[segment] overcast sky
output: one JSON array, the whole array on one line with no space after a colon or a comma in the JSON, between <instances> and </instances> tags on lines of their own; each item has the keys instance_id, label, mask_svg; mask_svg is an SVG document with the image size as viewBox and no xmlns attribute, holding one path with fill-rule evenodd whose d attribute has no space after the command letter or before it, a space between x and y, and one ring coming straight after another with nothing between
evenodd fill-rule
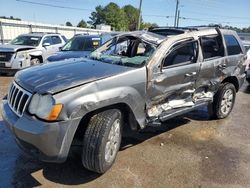
<instances>
[{"instance_id":1,"label":"overcast sky","mask_svg":"<svg viewBox=\"0 0 250 188\"><path fill-rule=\"evenodd\" d=\"M12 16L20 18L23 20L34 21L55 24L65 24L66 21L70 21L74 26L82 19L88 22L91 11L94 10L97 5L106 5L111 1L105 0L32 0L25 0L31 2L53 5L49 6L31 4L26 2L22 2L14 0L0 0L0 16ZM212 23L220 23L224 25L230 25L240 27L250 27L250 0L180 0L180 11L181 13L180 26L202 25ZM154 22L161 26L172 26L174 21L173 20L176 0L143 0L142 10L143 20L147 22ZM139 0L129 0L125 1L121 0L112 1L116 3L120 6L131 4L136 7L139 7ZM57 8L52 6L60 6L66 8ZM77 8L75 9L69 9L65 7Z\"/></svg>"}]
</instances>

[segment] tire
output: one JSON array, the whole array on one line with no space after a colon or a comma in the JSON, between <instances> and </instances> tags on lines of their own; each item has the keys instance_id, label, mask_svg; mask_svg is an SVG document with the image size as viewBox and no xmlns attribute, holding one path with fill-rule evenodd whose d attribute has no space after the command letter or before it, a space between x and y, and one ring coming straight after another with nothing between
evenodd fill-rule
<instances>
[{"instance_id":1,"label":"tire","mask_svg":"<svg viewBox=\"0 0 250 188\"><path fill-rule=\"evenodd\" d=\"M115 160L118 151L120 147L122 134L122 115L119 109L112 109L111 110L107 110L99 113L92 116L90 120L83 139L82 163L84 167L90 170L101 174L107 171L113 164ZM113 137L112 134L116 134Z\"/></svg>"},{"instance_id":2,"label":"tire","mask_svg":"<svg viewBox=\"0 0 250 188\"><path fill-rule=\"evenodd\" d=\"M31 58L30 65L30 66L37 65L41 63L41 62L39 58L33 58L32 60Z\"/></svg>"},{"instance_id":3,"label":"tire","mask_svg":"<svg viewBox=\"0 0 250 188\"><path fill-rule=\"evenodd\" d=\"M234 106L236 95L236 90L234 85L230 83L223 83L217 92L214 97L214 101L211 106L210 114L211 114L213 118L218 119L222 119L227 117L231 112Z\"/></svg>"}]
</instances>

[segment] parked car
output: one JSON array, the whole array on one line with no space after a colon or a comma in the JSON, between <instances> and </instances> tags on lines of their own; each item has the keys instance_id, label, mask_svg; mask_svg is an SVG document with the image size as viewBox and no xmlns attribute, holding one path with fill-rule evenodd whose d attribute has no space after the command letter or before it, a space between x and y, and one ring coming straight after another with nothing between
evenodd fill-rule
<instances>
[{"instance_id":1,"label":"parked car","mask_svg":"<svg viewBox=\"0 0 250 188\"><path fill-rule=\"evenodd\" d=\"M238 36L235 31L212 28L183 33L183 34L166 37L149 32L138 31L118 35L103 45L91 54L90 59L70 60L48 64L42 64L17 72L7 95L2 101L2 115L4 120L16 139L18 144L27 151L42 160L52 162L62 162L66 160L70 148L77 139L82 145L82 163L85 168L100 173L106 172L113 164L120 146L123 130L135 131L151 126L158 126L163 122L174 117L188 112L202 106L209 106L209 111L212 116L219 119L226 118L233 108L237 92L244 82L245 76L245 67L243 66L246 56L244 48Z\"/></svg>"},{"instance_id":2,"label":"parked car","mask_svg":"<svg viewBox=\"0 0 250 188\"><path fill-rule=\"evenodd\" d=\"M8 44L4 45L0 45L0 73L6 73L15 72L18 70L37 64L43 63L46 58L57 51L65 44L66 38L62 35L58 34L38 33L31 33L27 34L20 35Z\"/></svg>"},{"instance_id":3,"label":"parked car","mask_svg":"<svg viewBox=\"0 0 250 188\"><path fill-rule=\"evenodd\" d=\"M245 64L246 64L246 70L247 74L246 79L250 85L250 65L249 67L250 63L250 42L249 44L245 44L244 46L246 50L247 54L247 60Z\"/></svg>"},{"instance_id":4,"label":"parked car","mask_svg":"<svg viewBox=\"0 0 250 188\"><path fill-rule=\"evenodd\" d=\"M47 63L64 60L66 59L77 58L88 58L91 53L103 44L114 36L118 34L114 32L111 33L106 33L99 35L91 35L79 34L75 36L70 40L69 40L63 48L59 51L51 56L47 58Z\"/></svg>"}]
</instances>

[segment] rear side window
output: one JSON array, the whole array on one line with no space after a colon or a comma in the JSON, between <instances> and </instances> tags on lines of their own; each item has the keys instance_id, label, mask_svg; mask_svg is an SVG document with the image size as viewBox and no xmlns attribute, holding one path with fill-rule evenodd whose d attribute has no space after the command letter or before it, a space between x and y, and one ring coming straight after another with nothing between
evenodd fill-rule
<instances>
[{"instance_id":1,"label":"rear side window","mask_svg":"<svg viewBox=\"0 0 250 188\"><path fill-rule=\"evenodd\" d=\"M212 58L216 58L223 57L224 55L224 47L220 36L216 35L213 35L209 36L204 36L200 37L200 39L203 55L204 60L210 59Z\"/></svg>"},{"instance_id":2,"label":"rear side window","mask_svg":"<svg viewBox=\"0 0 250 188\"><path fill-rule=\"evenodd\" d=\"M59 36L52 36L51 39L52 39L52 43L55 44L60 44L62 42Z\"/></svg>"},{"instance_id":3,"label":"rear side window","mask_svg":"<svg viewBox=\"0 0 250 188\"><path fill-rule=\"evenodd\" d=\"M236 55L242 53L241 47L240 46L236 38L232 35L226 35L224 36L226 43L227 47L227 51L228 55Z\"/></svg>"},{"instance_id":4,"label":"rear side window","mask_svg":"<svg viewBox=\"0 0 250 188\"><path fill-rule=\"evenodd\" d=\"M232 35L226 35L224 36L227 48L228 55L236 55L242 53L241 47L240 46L236 38Z\"/></svg>"}]
</instances>

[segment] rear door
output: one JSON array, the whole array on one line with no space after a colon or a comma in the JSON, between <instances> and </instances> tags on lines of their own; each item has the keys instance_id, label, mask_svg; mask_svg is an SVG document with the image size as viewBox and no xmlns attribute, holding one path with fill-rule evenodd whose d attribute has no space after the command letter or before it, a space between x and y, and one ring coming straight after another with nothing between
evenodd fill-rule
<instances>
[{"instance_id":1,"label":"rear door","mask_svg":"<svg viewBox=\"0 0 250 188\"><path fill-rule=\"evenodd\" d=\"M221 34L216 31L215 32L208 35L203 35L199 37L199 41L201 45L202 56L202 60L200 73L196 83L196 87L201 91L206 92L210 92L214 91L218 88L219 84L221 81L221 77L222 73L226 67L226 63L225 50L223 39Z\"/></svg>"}]
</instances>

